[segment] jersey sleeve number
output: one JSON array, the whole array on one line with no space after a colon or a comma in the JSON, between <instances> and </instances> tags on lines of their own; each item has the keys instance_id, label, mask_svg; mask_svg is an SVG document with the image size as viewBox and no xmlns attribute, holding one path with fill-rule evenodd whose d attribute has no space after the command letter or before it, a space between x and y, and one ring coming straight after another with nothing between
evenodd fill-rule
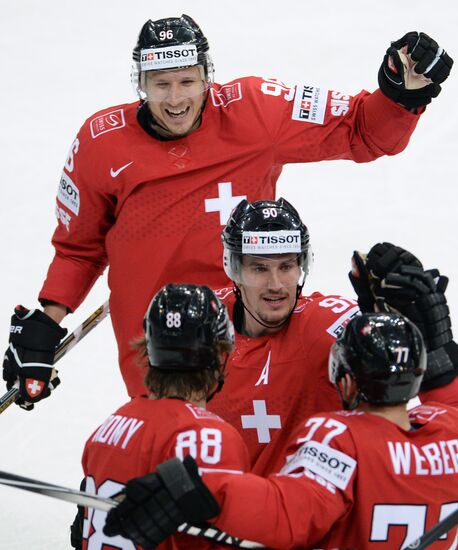
<instances>
[{"instance_id":1,"label":"jersey sleeve number","mask_svg":"<svg viewBox=\"0 0 458 550\"><path fill-rule=\"evenodd\" d=\"M376 504L373 509L372 523L370 541L372 542L388 541L389 531L390 526L406 526L406 535L401 547L403 548L424 534L428 507L427 505L409 505L401 504L397 505L389 504ZM455 511L458 507L458 502L443 504L441 507L439 521L443 519ZM439 540L443 540L447 538L447 534L443 534ZM457 546L456 541L449 549L455 549Z\"/></svg>"},{"instance_id":2,"label":"jersey sleeve number","mask_svg":"<svg viewBox=\"0 0 458 550\"><path fill-rule=\"evenodd\" d=\"M84 520L83 527L83 539L87 540L87 550L104 550L104 548L124 550L136 550L136 546L130 540L126 539L119 535L112 537L108 537L103 532L103 528L106 520L107 512L88 507L87 512L87 516ZM91 476L86 477L86 486L85 491L91 494L97 494L102 497L109 498L122 490L125 485L110 480L104 481L97 490L94 478Z\"/></svg>"},{"instance_id":3,"label":"jersey sleeve number","mask_svg":"<svg viewBox=\"0 0 458 550\"><path fill-rule=\"evenodd\" d=\"M341 313L352 306L356 305L358 303L354 300L348 299L346 298L344 299L340 297L328 297L319 302L319 306L326 308L331 308L331 311L335 313Z\"/></svg>"},{"instance_id":4,"label":"jersey sleeve number","mask_svg":"<svg viewBox=\"0 0 458 550\"><path fill-rule=\"evenodd\" d=\"M188 453L197 460L207 464L215 464L220 463L222 446L222 434L220 430L211 428L204 428L199 431L193 430L188 430L180 433L177 438L175 450L176 456L182 460Z\"/></svg>"}]
</instances>

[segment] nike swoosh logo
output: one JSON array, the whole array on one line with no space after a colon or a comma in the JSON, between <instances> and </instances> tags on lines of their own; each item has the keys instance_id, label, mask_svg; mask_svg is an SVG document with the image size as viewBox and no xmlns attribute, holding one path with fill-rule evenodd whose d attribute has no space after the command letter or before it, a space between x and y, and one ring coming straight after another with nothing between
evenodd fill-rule
<instances>
[{"instance_id":1,"label":"nike swoosh logo","mask_svg":"<svg viewBox=\"0 0 458 550\"><path fill-rule=\"evenodd\" d=\"M113 170L113 168L111 168L110 173L111 177L115 178L116 177L126 168L132 164L134 162L132 161L124 165L117 170Z\"/></svg>"}]
</instances>

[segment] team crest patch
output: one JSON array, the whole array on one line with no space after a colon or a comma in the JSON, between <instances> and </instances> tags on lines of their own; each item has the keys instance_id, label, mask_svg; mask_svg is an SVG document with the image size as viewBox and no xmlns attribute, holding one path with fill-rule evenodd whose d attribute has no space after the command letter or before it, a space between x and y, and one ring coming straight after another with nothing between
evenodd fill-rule
<instances>
[{"instance_id":1,"label":"team crest patch","mask_svg":"<svg viewBox=\"0 0 458 550\"><path fill-rule=\"evenodd\" d=\"M294 120L319 124L323 124L326 110L328 90L326 89L298 84L296 88L292 115L292 119Z\"/></svg>"},{"instance_id":2,"label":"team crest patch","mask_svg":"<svg viewBox=\"0 0 458 550\"><path fill-rule=\"evenodd\" d=\"M208 410L201 408L189 403L186 403L185 407L186 406L196 419L210 419L221 420L221 418Z\"/></svg>"},{"instance_id":3,"label":"team crest patch","mask_svg":"<svg viewBox=\"0 0 458 550\"><path fill-rule=\"evenodd\" d=\"M212 88L210 89L210 93L213 104L217 107L226 107L230 103L242 99L241 82L236 82L238 83L223 86L218 89Z\"/></svg>"},{"instance_id":4,"label":"team crest patch","mask_svg":"<svg viewBox=\"0 0 458 550\"><path fill-rule=\"evenodd\" d=\"M34 398L41 394L42 392L45 388L45 383L42 381L34 379L28 378L25 381L25 386L27 394L31 397Z\"/></svg>"},{"instance_id":5,"label":"team crest patch","mask_svg":"<svg viewBox=\"0 0 458 550\"><path fill-rule=\"evenodd\" d=\"M125 126L125 122L124 113L123 109L118 109L92 119L90 123L91 134L94 139L100 135L110 131L119 129Z\"/></svg>"}]
</instances>

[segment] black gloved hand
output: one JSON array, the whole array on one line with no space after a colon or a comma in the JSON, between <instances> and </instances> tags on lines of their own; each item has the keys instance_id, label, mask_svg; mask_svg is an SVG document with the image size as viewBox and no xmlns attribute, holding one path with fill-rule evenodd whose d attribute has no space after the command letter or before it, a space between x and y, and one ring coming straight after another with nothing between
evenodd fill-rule
<instances>
[{"instance_id":1,"label":"black gloved hand","mask_svg":"<svg viewBox=\"0 0 458 550\"><path fill-rule=\"evenodd\" d=\"M437 42L424 33L412 31L408 33L398 40L392 42L386 53L378 74L379 87L386 96L409 109L414 109L429 104L433 98L440 94L441 88L440 84L449 76L454 61L442 48L438 46Z\"/></svg>"},{"instance_id":2,"label":"black gloved hand","mask_svg":"<svg viewBox=\"0 0 458 550\"><path fill-rule=\"evenodd\" d=\"M448 278L440 275L437 269L425 271L421 268L409 266L402 266L399 273L389 273L381 283L379 292L383 297L386 309L398 311L416 324L422 333L427 351L427 369L421 387L422 391L439 387L448 384L458 375L458 346L453 340L449 307L444 293L448 284Z\"/></svg>"},{"instance_id":3,"label":"black gloved hand","mask_svg":"<svg viewBox=\"0 0 458 550\"><path fill-rule=\"evenodd\" d=\"M386 310L397 311L416 324L422 333L425 343L428 352L439 348L452 341L452 337L450 314L446 298L444 294L448 284L448 278L440 275L437 269L425 271L420 267L402 266L399 273L389 273L381 282L378 291L384 301Z\"/></svg>"},{"instance_id":4,"label":"black gloved hand","mask_svg":"<svg viewBox=\"0 0 458 550\"><path fill-rule=\"evenodd\" d=\"M6 382L8 390L19 380L19 394L16 403L26 410L33 410L33 404L49 396L51 392L60 382L57 376L52 377L55 350L61 339L67 334L67 330L63 328L42 311L38 310L29 310L21 306L17 306L11 320L9 346L5 354L3 364L3 378Z\"/></svg>"},{"instance_id":5,"label":"black gloved hand","mask_svg":"<svg viewBox=\"0 0 458 550\"><path fill-rule=\"evenodd\" d=\"M175 533L178 527L185 522L196 524L203 522L217 515L220 511L218 504L199 476L197 465L194 459L189 454L182 462L177 458L170 459L157 467L157 472L133 479L128 482L125 489L125 499L108 513L104 529L105 536L113 536L120 535L146 548L155 547L169 536Z\"/></svg>"},{"instance_id":6,"label":"black gloved hand","mask_svg":"<svg viewBox=\"0 0 458 550\"><path fill-rule=\"evenodd\" d=\"M358 296L358 303L363 312L375 311L376 305L379 311L396 311L407 317L418 326L422 333L428 353L427 369L421 387L422 391L446 385L458 375L458 346L452 339L450 314L445 295L449 278L441 275L437 269L424 271L420 261L409 252L390 243L377 243L366 255L355 252L352 259L353 269L349 276L352 284Z\"/></svg>"},{"instance_id":7,"label":"black gloved hand","mask_svg":"<svg viewBox=\"0 0 458 550\"><path fill-rule=\"evenodd\" d=\"M381 282L389 273L394 273L399 272L402 266L407 266L422 267L421 262L412 254L408 251L402 248L387 242L378 243L371 248L368 254L364 254L354 251L352 259L352 270L349 274L350 281L358 297L358 303L362 312L371 312L375 311L375 307L376 299L383 301L385 299L380 294L379 290ZM379 306L380 311L384 309L383 302Z\"/></svg>"}]
</instances>

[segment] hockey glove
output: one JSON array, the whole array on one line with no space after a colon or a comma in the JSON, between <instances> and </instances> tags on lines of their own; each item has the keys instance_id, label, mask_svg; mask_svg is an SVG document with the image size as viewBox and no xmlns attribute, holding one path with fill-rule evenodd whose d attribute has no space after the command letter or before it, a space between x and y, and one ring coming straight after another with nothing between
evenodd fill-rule
<instances>
[{"instance_id":1,"label":"hockey glove","mask_svg":"<svg viewBox=\"0 0 458 550\"><path fill-rule=\"evenodd\" d=\"M352 270L349 274L350 281L358 297L358 303L362 312L371 312L375 311L375 303L379 301L378 305L380 310L386 309L383 303L384 298L379 291L381 281L385 278L388 273L394 273L399 272L401 266L409 266L422 267L421 263L414 255L402 248L387 242L378 243L372 247L368 254L364 254L354 251L352 259Z\"/></svg>"},{"instance_id":2,"label":"hockey glove","mask_svg":"<svg viewBox=\"0 0 458 550\"><path fill-rule=\"evenodd\" d=\"M63 328L47 315L39 310L29 310L21 306L17 306L11 320L9 346L6 351L3 363L3 378L6 382L8 390L18 381L19 394L16 403L26 410L33 410L34 403L49 396L51 392L60 382L59 378L53 375L53 366L55 350L61 339L67 334L67 330Z\"/></svg>"},{"instance_id":3,"label":"hockey glove","mask_svg":"<svg viewBox=\"0 0 458 550\"><path fill-rule=\"evenodd\" d=\"M157 472L141 477L130 480L125 487L125 499L108 513L104 529L105 536L113 536L120 535L131 540L136 544L146 548L155 547L169 536L175 533L178 527L185 522L199 524L217 515L220 511L218 504L199 476L197 465L194 459L189 454L182 462L177 458L170 459L157 467Z\"/></svg>"},{"instance_id":4,"label":"hockey glove","mask_svg":"<svg viewBox=\"0 0 458 550\"><path fill-rule=\"evenodd\" d=\"M449 76L454 60L432 39L424 33L409 32L400 39L391 43L386 53L378 74L379 87L384 94L391 99L409 109L415 109L429 104L433 98L438 96L441 90L440 84Z\"/></svg>"},{"instance_id":5,"label":"hockey glove","mask_svg":"<svg viewBox=\"0 0 458 550\"><path fill-rule=\"evenodd\" d=\"M381 283L379 292L383 295L387 311L397 311L404 315L417 325L422 333L428 354L427 359L427 369L421 387L422 391L439 387L449 383L458 375L458 346L453 340L449 308L446 301L445 292L448 282L448 278L440 275L438 270L425 271L421 268L409 266L402 266L399 273L389 273Z\"/></svg>"}]
</instances>

